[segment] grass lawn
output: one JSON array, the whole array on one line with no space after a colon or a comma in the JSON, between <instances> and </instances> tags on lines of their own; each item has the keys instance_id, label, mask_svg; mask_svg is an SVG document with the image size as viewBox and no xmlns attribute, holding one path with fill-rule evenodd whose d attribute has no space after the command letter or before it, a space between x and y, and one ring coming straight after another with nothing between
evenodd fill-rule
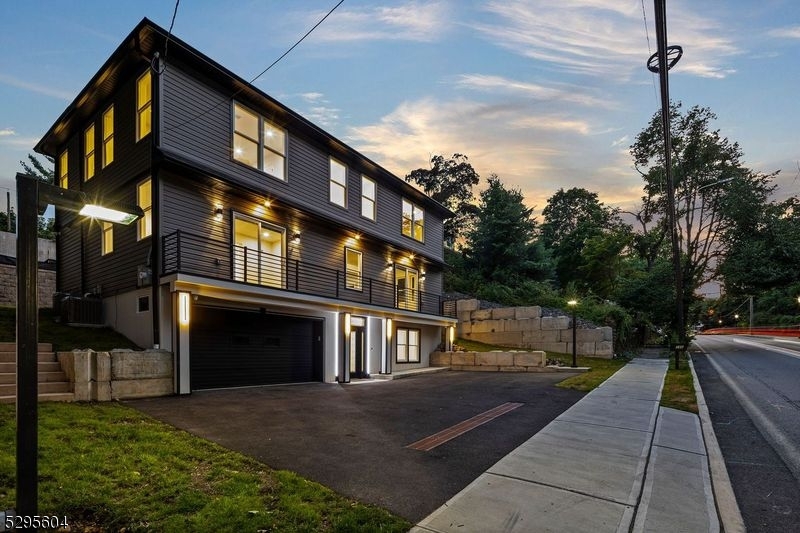
<instances>
[{"instance_id":1,"label":"grass lawn","mask_svg":"<svg viewBox=\"0 0 800 533\"><path fill-rule=\"evenodd\" d=\"M687 411L697 414L698 412L697 401L693 381L692 373L688 361L681 361L680 369L676 370L674 367L674 359L671 359L665 380L661 400L661 406Z\"/></svg>"},{"instance_id":2,"label":"grass lawn","mask_svg":"<svg viewBox=\"0 0 800 533\"><path fill-rule=\"evenodd\" d=\"M93 404L43 403L39 409L39 514L66 516L74 531L143 531L184 532L200 531L243 532L271 531L294 532L407 531L412 524L384 510L347 499L320 485L287 471L276 471L263 464L157 421L123 405L113 403ZM15 418L13 405L0 405L0 509L13 508L15 501Z\"/></svg>"},{"instance_id":3,"label":"grass lawn","mask_svg":"<svg viewBox=\"0 0 800 533\"><path fill-rule=\"evenodd\" d=\"M627 361L620 359L609 359L593 357L577 356L577 365L581 367L590 367L589 371L573 377L568 378L561 382L557 386L586 392L591 391L625 365ZM516 350L520 348L510 348L458 338L455 343L468 351L481 352L499 350ZM570 366L572 362L572 355L549 352L547 354L548 359L557 359L563 362L565 366Z\"/></svg>"}]
</instances>

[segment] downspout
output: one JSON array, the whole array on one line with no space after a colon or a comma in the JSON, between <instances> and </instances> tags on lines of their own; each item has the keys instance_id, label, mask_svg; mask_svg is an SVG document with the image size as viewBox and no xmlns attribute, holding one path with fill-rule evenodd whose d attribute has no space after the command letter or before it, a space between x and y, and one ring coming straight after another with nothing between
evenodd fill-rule
<instances>
[{"instance_id":1,"label":"downspout","mask_svg":"<svg viewBox=\"0 0 800 533\"><path fill-rule=\"evenodd\" d=\"M157 53L151 63L152 77L153 81L151 110L152 116L152 126L150 150L152 207L151 214L152 222L151 257L151 278L153 330L153 348L160 349L160 323L161 311L160 307L161 241L160 207L160 184L159 175L161 160L159 147L160 143L160 100L161 90L160 60ZM154 70L153 63L157 66Z\"/></svg>"}]
</instances>

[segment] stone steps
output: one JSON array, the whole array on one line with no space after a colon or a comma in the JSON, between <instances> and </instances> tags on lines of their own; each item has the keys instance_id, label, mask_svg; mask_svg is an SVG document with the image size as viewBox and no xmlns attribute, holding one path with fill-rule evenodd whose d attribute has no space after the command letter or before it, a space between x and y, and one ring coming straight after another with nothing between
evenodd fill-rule
<instances>
[{"instance_id":1,"label":"stone steps","mask_svg":"<svg viewBox=\"0 0 800 533\"><path fill-rule=\"evenodd\" d=\"M74 397L72 385L63 371L51 344L47 343L38 343L38 393L39 401L73 401ZM16 372L17 368L16 359L16 344L2 342L0 346L0 403L16 403Z\"/></svg>"}]
</instances>

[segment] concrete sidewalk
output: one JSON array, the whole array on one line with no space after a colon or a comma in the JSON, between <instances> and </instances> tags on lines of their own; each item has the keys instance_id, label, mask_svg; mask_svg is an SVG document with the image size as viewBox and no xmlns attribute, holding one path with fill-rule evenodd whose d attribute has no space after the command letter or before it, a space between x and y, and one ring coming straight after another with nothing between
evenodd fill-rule
<instances>
[{"instance_id":1,"label":"concrete sidewalk","mask_svg":"<svg viewBox=\"0 0 800 533\"><path fill-rule=\"evenodd\" d=\"M438 532L629 532L718 532L720 528L709 474L708 461L699 416L658 406L668 360L635 359L492 467L412 529L415 533Z\"/></svg>"}]
</instances>

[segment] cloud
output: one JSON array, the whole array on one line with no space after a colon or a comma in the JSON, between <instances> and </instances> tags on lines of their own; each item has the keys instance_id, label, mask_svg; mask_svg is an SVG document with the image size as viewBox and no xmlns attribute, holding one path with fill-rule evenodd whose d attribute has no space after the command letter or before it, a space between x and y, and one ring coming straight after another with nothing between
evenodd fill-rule
<instances>
[{"instance_id":1,"label":"cloud","mask_svg":"<svg viewBox=\"0 0 800 533\"><path fill-rule=\"evenodd\" d=\"M522 190L528 205L542 210L547 200L559 187L579 186L602 192L606 201L635 203L641 193L630 194L632 189L641 189L640 180L631 169L630 157L618 150L608 151L609 134L591 135L592 126L585 117L536 112L533 106L525 102L499 105L464 99L448 101L428 97L419 100L403 102L377 122L349 128L344 140L400 177L414 169L426 167L432 154L448 156L454 153L466 154L474 168L484 179L496 172L505 185Z\"/></svg>"},{"instance_id":2,"label":"cloud","mask_svg":"<svg viewBox=\"0 0 800 533\"><path fill-rule=\"evenodd\" d=\"M501 92L510 93L541 101L557 101L576 104L589 107L602 107L607 108L612 106L609 100L598 98L584 94L585 89L565 84L557 84L557 86L547 86L539 84L519 81L499 76L478 74L465 74L460 76L456 83L456 86L469 89L481 90L489 92Z\"/></svg>"},{"instance_id":3,"label":"cloud","mask_svg":"<svg viewBox=\"0 0 800 533\"><path fill-rule=\"evenodd\" d=\"M312 122L329 129L334 129L338 123L341 109L327 105L330 103L326 98L323 92L305 92L298 95L305 103L311 106L301 110L300 113Z\"/></svg>"},{"instance_id":4,"label":"cloud","mask_svg":"<svg viewBox=\"0 0 800 533\"><path fill-rule=\"evenodd\" d=\"M800 25L797 25L780 28L776 28L768 31L768 35L779 38L794 39L800 39Z\"/></svg>"},{"instance_id":5,"label":"cloud","mask_svg":"<svg viewBox=\"0 0 800 533\"><path fill-rule=\"evenodd\" d=\"M324 98L324 94L317 92L307 92L300 95L305 101L313 103L318 101Z\"/></svg>"},{"instance_id":6,"label":"cloud","mask_svg":"<svg viewBox=\"0 0 800 533\"><path fill-rule=\"evenodd\" d=\"M329 19L313 33L315 41L334 42L346 42L388 40L397 40L421 42L432 42L440 39L451 21L453 8L445 1L426 2L422 1L412 1L396 6L360 7L356 9L338 8ZM310 19L319 20L321 14L317 12L309 15Z\"/></svg>"},{"instance_id":7,"label":"cloud","mask_svg":"<svg viewBox=\"0 0 800 533\"><path fill-rule=\"evenodd\" d=\"M629 137L628 135L624 135L624 136L618 139L613 141L611 145L613 147L617 147L627 143L629 141Z\"/></svg>"},{"instance_id":8,"label":"cloud","mask_svg":"<svg viewBox=\"0 0 800 533\"><path fill-rule=\"evenodd\" d=\"M3 128L5 129L0 129L0 137L11 136L17 135L13 128Z\"/></svg>"},{"instance_id":9,"label":"cloud","mask_svg":"<svg viewBox=\"0 0 800 533\"><path fill-rule=\"evenodd\" d=\"M70 102L76 96L72 92L19 79L15 77L3 74L0 74L0 83L26 90L47 96Z\"/></svg>"},{"instance_id":10,"label":"cloud","mask_svg":"<svg viewBox=\"0 0 800 533\"><path fill-rule=\"evenodd\" d=\"M645 33L643 12L638 2L620 2L616 0L567 0L556 2L545 0L505 0L486 3L485 9L492 21L475 23L473 27L489 42L518 54L546 64L557 71L614 79L622 83L629 81L637 69L642 69L645 60L648 35L653 53L655 46L654 15L647 17L649 34ZM723 25L689 10L690 6L683 5L681 10L671 14L670 41L692 49L696 57L703 58L718 75L725 76L730 72L724 66L725 58L740 51L733 45L733 38L726 36ZM692 68L686 72L703 76L711 70Z\"/></svg>"}]
</instances>

